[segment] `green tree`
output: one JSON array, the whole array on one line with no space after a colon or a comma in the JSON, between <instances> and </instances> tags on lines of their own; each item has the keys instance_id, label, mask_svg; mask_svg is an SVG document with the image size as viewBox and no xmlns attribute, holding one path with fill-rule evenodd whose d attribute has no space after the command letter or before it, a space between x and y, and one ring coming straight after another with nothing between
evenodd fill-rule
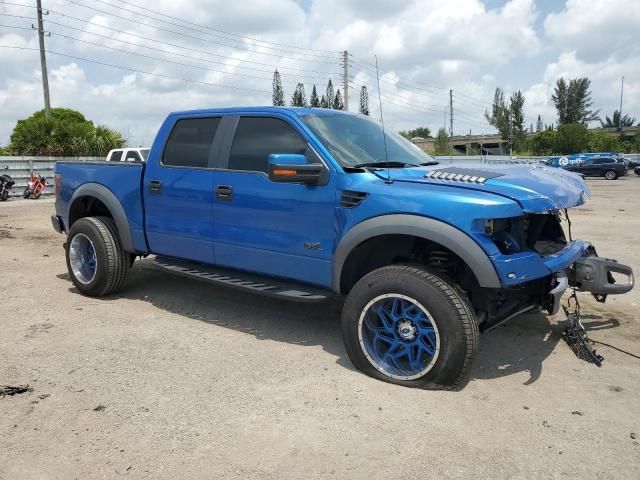
<instances>
[{"instance_id":1,"label":"green tree","mask_svg":"<svg viewBox=\"0 0 640 480\"><path fill-rule=\"evenodd\" d=\"M526 143L526 134L524 108L525 98L519 89L510 96L508 118L509 118L511 138L511 144L514 150L521 151L525 149Z\"/></svg>"},{"instance_id":2,"label":"green tree","mask_svg":"<svg viewBox=\"0 0 640 480\"><path fill-rule=\"evenodd\" d=\"M292 96L291 102L291 106L298 107L308 107L307 100L304 85L303 83L298 83Z\"/></svg>"},{"instance_id":3,"label":"green tree","mask_svg":"<svg viewBox=\"0 0 640 480\"><path fill-rule=\"evenodd\" d=\"M532 137L530 144L531 149L534 155L538 155L542 156L547 155L551 155L556 152L555 148L556 142L557 132L553 130L543 130Z\"/></svg>"},{"instance_id":4,"label":"green tree","mask_svg":"<svg viewBox=\"0 0 640 480\"><path fill-rule=\"evenodd\" d=\"M53 108L51 112L50 119L45 119L44 110L36 112L26 119L18 121L12 133L9 149L14 155L74 156L104 156L110 149L123 147L126 143L121 134L104 126L96 126L79 112L70 109L60 108Z\"/></svg>"},{"instance_id":5,"label":"green tree","mask_svg":"<svg viewBox=\"0 0 640 480\"><path fill-rule=\"evenodd\" d=\"M285 106L285 96L280 74L276 68L273 75L272 88L272 102L273 106Z\"/></svg>"},{"instance_id":6,"label":"green tree","mask_svg":"<svg viewBox=\"0 0 640 480\"><path fill-rule=\"evenodd\" d=\"M615 128L632 127L636 121L635 117L631 117L626 114L621 117L620 111L614 110L612 118L607 115L604 122L600 120L601 127L606 128Z\"/></svg>"},{"instance_id":7,"label":"green tree","mask_svg":"<svg viewBox=\"0 0 640 480\"><path fill-rule=\"evenodd\" d=\"M340 90L339 88L336 92L332 105L332 108L338 110L344 110L344 104Z\"/></svg>"},{"instance_id":8,"label":"green tree","mask_svg":"<svg viewBox=\"0 0 640 480\"><path fill-rule=\"evenodd\" d=\"M591 152L602 152L611 151L616 152L622 149L618 138L614 136L604 132L590 132L588 138L588 150Z\"/></svg>"},{"instance_id":9,"label":"green tree","mask_svg":"<svg viewBox=\"0 0 640 480\"><path fill-rule=\"evenodd\" d=\"M431 136L431 130L427 127L418 127L412 130L402 131L399 132L402 136L410 140L413 138L418 137L423 138L427 138Z\"/></svg>"},{"instance_id":10,"label":"green tree","mask_svg":"<svg viewBox=\"0 0 640 480\"><path fill-rule=\"evenodd\" d=\"M314 108L318 108L321 106L319 96L318 98L316 87L314 83L312 90L312 92L310 98L310 107Z\"/></svg>"},{"instance_id":11,"label":"green tree","mask_svg":"<svg viewBox=\"0 0 640 480\"><path fill-rule=\"evenodd\" d=\"M572 79L567 83L562 77L557 81L552 98L557 111L558 119L558 125L573 124L581 124L586 126L589 122L599 119L598 110L595 111L591 110L592 102L590 88L591 81L587 77Z\"/></svg>"},{"instance_id":12,"label":"green tree","mask_svg":"<svg viewBox=\"0 0 640 480\"><path fill-rule=\"evenodd\" d=\"M451 154L451 149L450 145L449 136L445 128L440 128L435 138L434 145L434 155L446 155Z\"/></svg>"},{"instance_id":13,"label":"green tree","mask_svg":"<svg viewBox=\"0 0 640 480\"><path fill-rule=\"evenodd\" d=\"M494 126L498 131L503 139L510 147L512 144L512 136L510 114L510 110L504 98L504 93L500 87L495 90L491 113L485 110L485 117L490 125Z\"/></svg>"},{"instance_id":14,"label":"green tree","mask_svg":"<svg viewBox=\"0 0 640 480\"><path fill-rule=\"evenodd\" d=\"M569 154L583 152L588 148L589 134L586 126L580 123L574 123L572 124L568 124L560 125L556 133L555 149L557 153L564 154Z\"/></svg>"},{"instance_id":15,"label":"green tree","mask_svg":"<svg viewBox=\"0 0 640 480\"><path fill-rule=\"evenodd\" d=\"M333 103L335 99L335 93L332 81L333 80L329 79L326 89L325 97L326 99L326 107L324 108L333 108Z\"/></svg>"},{"instance_id":16,"label":"green tree","mask_svg":"<svg viewBox=\"0 0 640 480\"><path fill-rule=\"evenodd\" d=\"M328 103L325 95L322 95L320 102L320 107L323 108L329 108L329 104Z\"/></svg>"},{"instance_id":17,"label":"green tree","mask_svg":"<svg viewBox=\"0 0 640 480\"><path fill-rule=\"evenodd\" d=\"M539 113L536 124L536 130L535 128L536 133L542 132L543 130L543 124L542 119L540 114Z\"/></svg>"},{"instance_id":18,"label":"green tree","mask_svg":"<svg viewBox=\"0 0 640 480\"><path fill-rule=\"evenodd\" d=\"M369 100L368 91L366 86L362 86L360 90L360 101L359 110L360 114L368 116L370 115L369 104Z\"/></svg>"}]
</instances>

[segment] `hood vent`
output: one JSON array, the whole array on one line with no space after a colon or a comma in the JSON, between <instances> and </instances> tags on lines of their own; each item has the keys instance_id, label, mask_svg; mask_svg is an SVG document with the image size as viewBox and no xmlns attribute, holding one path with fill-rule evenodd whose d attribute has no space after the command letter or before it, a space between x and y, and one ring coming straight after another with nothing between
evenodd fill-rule
<instances>
[{"instance_id":1,"label":"hood vent","mask_svg":"<svg viewBox=\"0 0 640 480\"><path fill-rule=\"evenodd\" d=\"M481 184L485 183L488 179L496 178L504 175L504 174L486 170L456 167L430 171L424 177L426 178L437 180L442 180Z\"/></svg>"},{"instance_id":2,"label":"hood vent","mask_svg":"<svg viewBox=\"0 0 640 480\"><path fill-rule=\"evenodd\" d=\"M361 204L363 200L367 197L367 193L353 191L349 191L345 190L346 191L342 191L341 202L341 207L346 208L352 208L356 207Z\"/></svg>"}]
</instances>

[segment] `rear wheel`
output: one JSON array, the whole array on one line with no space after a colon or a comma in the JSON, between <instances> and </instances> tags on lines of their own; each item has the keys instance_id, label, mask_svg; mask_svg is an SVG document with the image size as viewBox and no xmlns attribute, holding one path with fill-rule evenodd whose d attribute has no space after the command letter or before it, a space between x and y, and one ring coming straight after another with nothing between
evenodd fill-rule
<instances>
[{"instance_id":1,"label":"rear wheel","mask_svg":"<svg viewBox=\"0 0 640 480\"><path fill-rule=\"evenodd\" d=\"M120 242L116 226L111 218L103 217L86 217L75 222L71 228L65 245L67 265L69 274L75 286L82 294L90 296L102 296L114 293L120 289L124 283L129 266L129 255L124 251Z\"/></svg>"},{"instance_id":2,"label":"rear wheel","mask_svg":"<svg viewBox=\"0 0 640 480\"><path fill-rule=\"evenodd\" d=\"M39 199L41 195L41 190L37 190L32 194L32 198L35 199Z\"/></svg>"},{"instance_id":3,"label":"rear wheel","mask_svg":"<svg viewBox=\"0 0 640 480\"><path fill-rule=\"evenodd\" d=\"M8 199L9 195L9 191L5 189L0 194L0 201L5 201Z\"/></svg>"},{"instance_id":4,"label":"rear wheel","mask_svg":"<svg viewBox=\"0 0 640 480\"><path fill-rule=\"evenodd\" d=\"M30 197L31 193L31 189L28 187L26 187L23 192L23 197L24 199L28 199Z\"/></svg>"},{"instance_id":5,"label":"rear wheel","mask_svg":"<svg viewBox=\"0 0 640 480\"><path fill-rule=\"evenodd\" d=\"M617 179L618 175L616 171L612 170L607 170L604 175L607 180L613 180Z\"/></svg>"},{"instance_id":6,"label":"rear wheel","mask_svg":"<svg viewBox=\"0 0 640 480\"><path fill-rule=\"evenodd\" d=\"M346 300L342 317L343 338L348 355L356 367L370 376L385 381L406 386L435 389L458 389L466 384L471 363L478 346L478 329L475 317L467 303L454 287L419 266L398 266L382 267L363 277L353 288Z\"/></svg>"}]
</instances>

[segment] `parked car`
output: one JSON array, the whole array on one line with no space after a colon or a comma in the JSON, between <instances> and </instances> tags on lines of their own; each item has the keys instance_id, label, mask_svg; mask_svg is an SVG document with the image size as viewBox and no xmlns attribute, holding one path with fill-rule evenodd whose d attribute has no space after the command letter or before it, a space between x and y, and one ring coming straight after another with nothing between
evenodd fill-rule
<instances>
[{"instance_id":1,"label":"parked car","mask_svg":"<svg viewBox=\"0 0 640 480\"><path fill-rule=\"evenodd\" d=\"M99 297L120 291L136 256L156 255L155 265L175 274L291 301L320 302L331 296L346 296L342 316L342 330L346 351L356 367L372 377L407 386L431 388L458 388L464 384L477 349L480 334L524 312L542 307L551 315L558 311L562 295L569 285L597 294L602 302L608 294L628 292L634 285L630 267L597 256L594 247L585 241L565 237L562 225L567 210L585 203L590 191L581 177L558 169L526 165L433 166L433 159L398 134L383 131L379 123L364 116L334 110L257 107L189 111L170 114L161 126L146 163L58 162L55 167L56 214L51 217L55 231L66 233L65 252L70 277L80 294ZM613 268L627 275L628 281L610 285L607 274Z\"/></svg>"},{"instance_id":2,"label":"parked car","mask_svg":"<svg viewBox=\"0 0 640 480\"><path fill-rule=\"evenodd\" d=\"M627 175L627 166L621 157L604 156L600 154L588 155L576 155L550 158L547 162L547 166L561 168L588 177L604 177L608 180L614 180L621 176Z\"/></svg>"},{"instance_id":3,"label":"parked car","mask_svg":"<svg viewBox=\"0 0 640 480\"><path fill-rule=\"evenodd\" d=\"M116 162L128 162L141 163L145 162L148 156L150 149L148 148L122 148L120 149L112 149L108 154L106 158L107 162L111 161Z\"/></svg>"},{"instance_id":4,"label":"parked car","mask_svg":"<svg viewBox=\"0 0 640 480\"><path fill-rule=\"evenodd\" d=\"M640 176L640 166L636 167L635 166L634 173L639 176Z\"/></svg>"}]
</instances>

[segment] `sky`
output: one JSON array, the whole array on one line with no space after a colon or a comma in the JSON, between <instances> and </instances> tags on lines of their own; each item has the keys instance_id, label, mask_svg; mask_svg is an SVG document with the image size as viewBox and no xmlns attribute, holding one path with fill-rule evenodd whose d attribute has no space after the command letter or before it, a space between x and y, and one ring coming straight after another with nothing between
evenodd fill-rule
<instances>
[{"instance_id":1,"label":"sky","mask_svg":"<svg viewBox=\"0 0 640 480\"><path fill-rule=\"evenodd\" d=\"M453 134L494 133L482 114L489 107L497 86L508 96L520 89L525 96L526 126L541 116L545 125L557 121L551 97L557 78L590 77L594 108L610 116L619 106L622 75L624 79L623 112L640 119L640 0L303 0L153 0L43 0L45 30L52 35L45 37L52 106L79 109L89 120L121 131L131 145L150 145L162 120L172 110L270 104L272 73L277 67L284 82L285 95L289 100L297 82L303 82L308 96L314 84L322 95L329 78L343 91L342 51L349 51L350 111L358 111L360 87L367 86L371 114L379 118L381 102L386 127L399 131L427 125L434 133L444 125L449 126L449 91L453 90ZM6 145L17 120L22 119L43 107L41 72L35 23L35 0L0 0L0 145ZM378 91L375 72L375 57L379 63L380 87Z\"/></svg>"}]
</instances>

